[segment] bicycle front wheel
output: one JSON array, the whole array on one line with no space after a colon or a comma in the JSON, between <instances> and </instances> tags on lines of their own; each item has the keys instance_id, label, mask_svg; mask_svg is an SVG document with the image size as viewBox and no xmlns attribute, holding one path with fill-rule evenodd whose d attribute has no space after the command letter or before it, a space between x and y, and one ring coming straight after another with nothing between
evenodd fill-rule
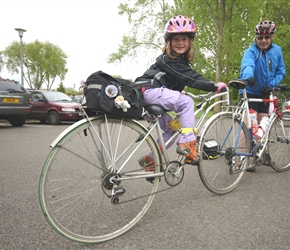
<instances>
[{"instance_id":1,"label":"bicycle front wheel","mask_svg":"<svg viewBox=\"0 0 290 250\"><path fill-rule=\"evenodd\" d=\"M224 112L215 115L211 120L209 120L201 134L198 151L199 151L200 163L198 167L200 177L203 183L208 190L219 195L228 193L235 189L240 182L244 174L245 168L248 164L248 157L251 151L251 142L249 132L244 122L238 119L234 118L232 113L228 112Z\"/></svg>"},{"instance_id":2,"label":"bicycle front wheel","mask_svg":"<svg viewBox=\"0 0 290 250\"><path fill-rule=\"evenodd\" d=\"M157 190L159 177L156 177L154 183L146 181L146 172L138 163L139 158L151 152L155 162L155 172L159 173L160 157L157 144L151 136L143 137L146 133L145 128L135 121L111 118L107 120L103 117L98 117L86 122L84 120L63 133L63 137L57 141L49 154L42 170L39 187L41 208L49 224L61 235L71 240L83 243L98 243L112 239L124 233L134 226L144 215L150 206Z\"/></svg>"},{"instance_id":3,"label":"bicycle front wheel","mask_svg":"<svg viewBox=\"0 0 290 250\"><path fill-rule=\"evenodd\" d=\"M279 116L276 116L269 130L268 142L267 147L267 152L270 156L270 160L269 163L272 168L276 171L281 172L288 170L290 167L290 153L289 155L290 149L290 111L283 111L281 120Z\"/></svg>"}]
</instances>

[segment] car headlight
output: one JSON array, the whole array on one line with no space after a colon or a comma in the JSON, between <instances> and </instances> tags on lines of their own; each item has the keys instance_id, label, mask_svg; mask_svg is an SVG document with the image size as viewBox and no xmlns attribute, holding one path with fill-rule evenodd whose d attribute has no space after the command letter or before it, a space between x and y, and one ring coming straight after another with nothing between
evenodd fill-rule
<instances>
[{"instance_id":1,"label":"car headlight","mask_svg":"<svg viewBox=\"0 0 290 250\"><path fill-rule=\"evenodd\" d=\"M62 108L62 111L67 112L75 112L75 108Z\"/></svg>"}]
</instances>

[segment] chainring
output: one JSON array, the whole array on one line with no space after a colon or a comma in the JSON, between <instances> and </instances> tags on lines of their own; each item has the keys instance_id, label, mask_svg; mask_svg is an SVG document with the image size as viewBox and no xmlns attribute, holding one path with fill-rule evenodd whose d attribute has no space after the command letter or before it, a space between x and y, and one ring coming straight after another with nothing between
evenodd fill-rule
<instances>
[{"instance_id":1,"label":"chainring","mask_svg":"<svg viewBox=\"0 0 290 250\"><path fill-rule=\"evenodd\" d=\"M164 178L166 182L169 186L175 186L179 184L180 184L183 179L184 175L184 169L180 162L178 161L171 161L166 168L164 175Z\"/></svg>"}]
</instances>

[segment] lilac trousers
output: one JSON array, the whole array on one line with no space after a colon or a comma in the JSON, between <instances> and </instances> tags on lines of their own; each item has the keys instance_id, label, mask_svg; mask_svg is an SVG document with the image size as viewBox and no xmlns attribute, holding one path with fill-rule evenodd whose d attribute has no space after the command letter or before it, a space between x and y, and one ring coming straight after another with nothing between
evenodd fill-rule
<instances>
[{"instance_id":1,"label":"lilac trousers","mask_svg":"<svg viewBox=\"0 0 290 250\"><path fill-rule=\"evenodd\" d=\"M165 109L179 113L181 126L183 128L194 128L195 123L194 106L194 101L190 97L180 93L179 91L171 90L164 87L157 88L147 89L144 93L144 105L156 104L161 106ZM168 122L172 119L168 114L164 114L163 116L159 118L160 125L163 131L164 131L163 136L165 142L175 133L168 126ZM192 132L188 132L190 133L182 134L179 139L177 143L181 143L190 142L195 140L195 134ZM174 142L167 146L170 147Z\"/></svg>"}]
</instances>

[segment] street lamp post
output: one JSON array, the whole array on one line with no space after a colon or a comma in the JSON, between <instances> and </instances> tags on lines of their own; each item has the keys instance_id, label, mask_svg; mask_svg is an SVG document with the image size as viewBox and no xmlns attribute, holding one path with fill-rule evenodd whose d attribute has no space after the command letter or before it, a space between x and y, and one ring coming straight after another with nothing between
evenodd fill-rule
<instances>
[{"instance_id":1,"label":"street lamp post","mask_svg":"<svg viewBox=\"0 0 290 250\"><path fill-rule=\"evenodd\" d=\"M23 68L23 58L22 45L22 41L23 33L27 31L26 30L19 28L15 28L16 32L17 30L20 38L20 51L21 67L21 83L23 87L24 84Z\"/></svg>"}]
</instances>

